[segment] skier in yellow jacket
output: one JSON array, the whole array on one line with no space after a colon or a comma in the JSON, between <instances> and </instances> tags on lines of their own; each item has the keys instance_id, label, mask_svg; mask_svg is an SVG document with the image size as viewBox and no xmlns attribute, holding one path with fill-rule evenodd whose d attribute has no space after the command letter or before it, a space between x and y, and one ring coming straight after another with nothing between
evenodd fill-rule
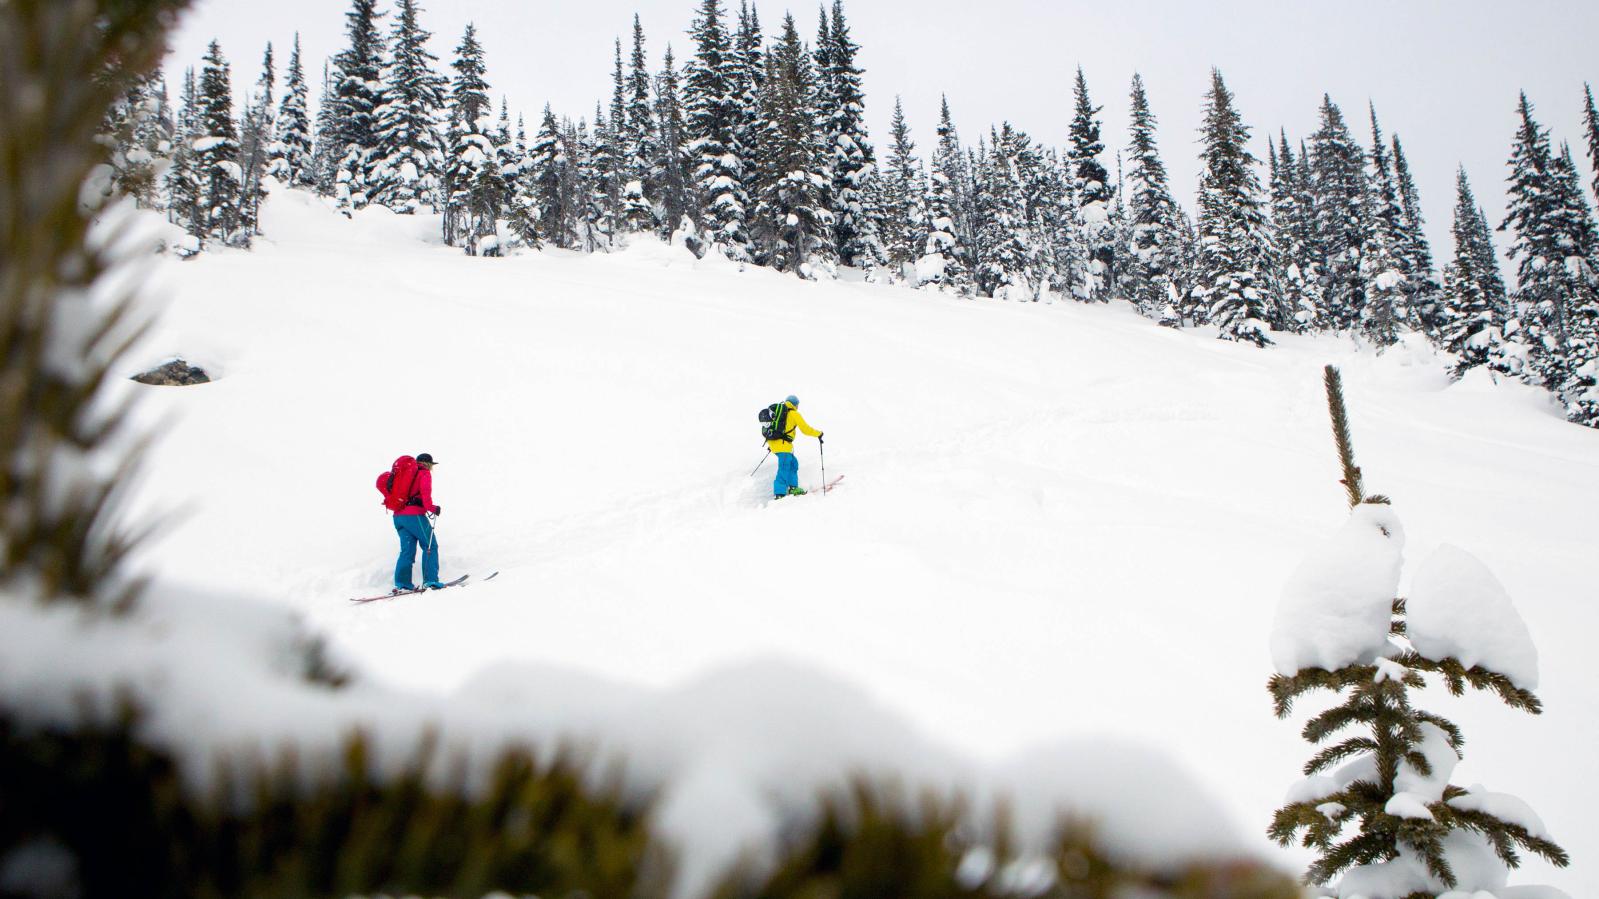
<instances>
[{"instance_id":1,"label":"skier in yellow jacket","mask_svg":"<svg viewBox=\"0 0 1599 899\"><path fill-rule=\"evenodd\" d=\"M784 420L784 432L781 438L768 440L768 447L778 458L778 472L773 484L774 498L781 498L788 495L802 495L807 492L798 485L798 462L792 451L796 428L806 435L822 440L823 433L809 425L797 410L799 399L791 395L785 398L786 416Z\"/></svg>"}]
</instances>

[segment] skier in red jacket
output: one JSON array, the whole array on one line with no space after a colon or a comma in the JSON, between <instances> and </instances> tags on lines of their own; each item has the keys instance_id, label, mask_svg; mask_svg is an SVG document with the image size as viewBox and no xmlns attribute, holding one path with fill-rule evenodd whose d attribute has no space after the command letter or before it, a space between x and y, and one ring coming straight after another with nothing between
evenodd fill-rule
<instances>
[{"instance_id":1,"label":"skier in red jacket","mask_svg":"<svg viewBox=\"0 0 1599 899\"><path fill-rule=\"evenodd\" d=\"M411 580L416 552L419 545L423 548L422 565L423 588L438 588L444 586L439 577L439 546L431 518L441 515L441 507L434 503L431 492L431 471L436 464L430 453L421 453L416 458L418 468L407 504L393 515L394 526L400 538L400 550L394 574L394 588L396 592L416 589Z\"/></svg>"}]
</instances>

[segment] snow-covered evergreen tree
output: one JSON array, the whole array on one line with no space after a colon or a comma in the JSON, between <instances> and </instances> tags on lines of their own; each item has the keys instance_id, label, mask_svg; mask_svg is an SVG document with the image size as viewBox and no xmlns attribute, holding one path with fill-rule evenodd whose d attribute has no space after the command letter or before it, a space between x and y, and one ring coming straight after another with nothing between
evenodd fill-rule
<instances>
[{"instance_id":1,"label":"snow-covered evergreen tree","mask_svg":"<svg viewBox=\"0 0 1599 899\"><path fill-rule=\"evenodd\" d=\"M761 94L766 72L764 41L757 10L744 0L740 0L737 28L732 39L732 56L729 68L729 86L735 118L733 131L740 158L745 160L743 185L746 194L754 203L759 194L762 176L757 159L763 126L761 107Z\"/></svg>"},{"instance_id":2,"label":"snow-covered evergreen tree","mask_svg":"<svg viewBox=\"0 0 1599 899\"><path fill-rule=\"evenodd\" d=\"M927 202L927 228L921 256L917 263L917 279L919 284L963 294L969 293L971 285L966 245L962 242L957 218L965 176L963 154L946 97L941 100L940 122L937 129L938 145L934 153Z\"/></svg>"},{"instance_id":3,"label":"snow-covered evergreen tree","mask_svg":"<svg viewBox=\"0 0 1599 899\"><path fill-rule=\"evenodd\" d=\"M736 62L724 23L721 0L702 0L690 33L696 43L696 51L687 68L683 102L688 140L686 149L690 160L690 182L695 193L704 236L709 244L732 260L742 262L750 260L748 221L750 202L744 187L746 160L741 157L737 139L738 108L731 78Z\"/></svg>"},{"instance_id":4,"label":"snow-covered evergreen tree","mask_svg":"<svg viewBox=\"0 0 1599 899\"><path fill-rule=\"evenodd\" d=\"M371 201L371 171L376 161L377 143L376 116L381 103L384 42L377 24L383 15L376 10L377 0L351 0L351 8L346 17L349 45L334 57L334 113L337 167L334 194L343 209L361 209Z\"/></svg>"},{"instance_id":5,"label":"snow-covered evergreen tree","mask_svg":"<svg viewBox=\"0 0 1599 899\"><path fill-rule=\"evenodd\" d=\"M1599 204L1599 108L1596 108L1591 86L1585 83L1584 88L1584 108L1583 125L1588 157L1594 176L1591 186L1595 197L1595 202Z\"/></svg>"},{"instance_id":6,"label":"snow-covered evergreen tree","mask_svg":"<svg viewBox=\"0 0 1599 899\"><path fill-rule=\"evenodd\" d=\"M1319 272L1324 325L1337 330L1353 330L1359 322L1366 293L1361 254L1370 243L1364 152L1352 136L1339 108L1324 94L1319 127L1310 139L1311 201L1314 214L1311 233L1314 249L1312 255Z\"/></svg>"},{"instance_id":7,"label":"snow-covered evergreen tree","mask_svg":"<svg viewBox=\"0 0 1599 899\"><path fill-rule=\"evenodd\" d=\"M978 202L979 230L974 276L979 292L997 299L1036 300L1035 242L1028 225L1021 177L1016 164L1016 132L1008 122L999 129L991 130L987 150L980 163L982 179Z\"/></svg>"},{"instance_id":8,"label":"snow-covered evergreen tree","mask_svg":"<svg viewBox=\"0 0 1599 899\"><path fill-rule=\"evenodd\" d=\"M672 47L668 45L664 53L662 70L655 83L655 113L659 128L659 139L652 167L652 177L659 186L660 223L663 237L670 238L692 213L691 169L687 149L687 133Z\"/></svg>"},{"instance_id":9,"label":"snow-covered evergreen tree","mask_svg":"<svg viewBox=\"0 0 1599 899\"><path fill-rule=\"evenodd\" d=\"M1505 220L1499 230L1512 232L1509 256L1517 265L1517 285L1513 296L1514 316L1507 328L1507 338L1525 348L1528 358L1520 376L1561 395L1573 420L1588 420L1585 410L1590 404L1594 345L1595 293L1593 254L1593 226L1569 154L1555 155L1545 131L1533 118L1531 102L1522 93L1518 109L1520 123L1512 153L1509 198ZM1516 369L1513 358L1505 368Z\"/></svg>"},{"instance_id":10,"label":"snow-covered evergreen tree","mask_svg":"<svg viewBox=\"0 0 1599 899\"><path fill-rule=\"evenodd\" d=\"M533 195L536 203L539 234L542 239L556 246L569 247L573 245L573 238L569 226L571 196L562 189L566 180L567 156L562 131L551 108L545 105L540 126L530 146L528 163Z\"/></svg>"},{"instance_id":11,"label":"snow-covered evergreen tree","mask_svg":"<svg viewBox=\"0 0 1599 899\"><path fill-rule=\"evenodd\" d=\"M276 76L273 46L268 42L263 55L262 73L250 94L240 120L239 159L242 172L241 227L248 234L257 233L259 208L265 195L264 184L272 135L275 127L274 99Z\"/></svg>"},{"instance_id":12,"label":"snow-covered evergreen tree","mask_svg":"<svg viewBox=\"0 0 1599 899\"><path fill-rule=\"evenodd\" d=\"M1203 163L1198 204L1198 252L1192 296L1196 302L1188 317L1198 317L1219 327L1221 339L1248 341L1262 347L1272 342L1266 333L1277 295L1272 281L1277 265L1254 158L1248 149L1249 131L1235 108L1233 95L1227 88L1219 70L1213 70L1201 134Z\"/></svg>"},{"instance_id":13,"label":"snow-covered evergreen tree","mask_svg":"<svg viewBox=\"0 0 1599 899\"><path fill-rule=\"evenodd\" d=\"M1397 133L1392 139L1394 174L1402 212L1396 250L1403 269L1407 273L1410 290L1406 303L1412 325L1436 342L1438 338L1442 306L1441 287L1436 276L1430 245L1426 237L1419 190Z\"/></svg>"},{"instance_id":14,"label":"snow-covered evergreen tree","mask_svg":"<svg viewBox=\"0 0 1599 899\"><path fill-rule=\"evenodd\" d=\"M905 119L900 99L896 97L890 128L892 143L888 159L877 182L882 185L881 201L884 212L884 245L894 276L898 278L911 278L914 285L914 265L922 254L928 227L925 217L927 188L920 162L914 154L915 144Z\"/></svg>"},{"instance_id":15,"label":"snow-covered evergreen tree","mask_svg":"<svg viewBox=\"0 0 1599 899\"><path fill-rule=\"evenodd\" d=\"M165 81L159 69L131 80L108 111L101 138L110 150L109 161L112 169L113 189L120 194L133 198L139 207L154 208L161 205L162 183L169 168L174 149L175 124L170 111Z\"/></svg>"},{"instance_id":16,"label":"snow-covered evergreen tree","mask_svg":"<svg viewBox=\"0 0 1599 899\"><path fill-rule=\"evenodd\" d=\"M311 170L313 183L318 194L330 197L336 194L338 165L342 155L342 127L338 117L337 97L330 63L325 63L315 125Z\"/></svg>"},{"instance_id":17,"label":"snow-covered evergreen tree","mask_svg":"<svg viewBox=\"0 0 1599 899\"><path fill-rule=\"evenodd\" d=\"M620 180L620 159L617 154L620 144L604 112L597 104L592 138L581 121L577 130L569 133L570 157L575 164L571 172L581 180L575 191L582 198L583 208L582 247L588 252L609 248L619 225L622 191ZM619 108L613 101L613 108Z\"/></svg>"},{"instance_id":18,"label":"snow-covered evergreen tree","mask_svg":"<svg viewBox=\"0 0 1599 899\"><path fill-rule=\"evenodd\" d=\"M762 257L774 268L811 279L831 276L837 261L834 220L830 202L834 181L829 164L832 158L819 138L815 105L818 74L790 16L784 18L781 35L766 55L767 70L761 92L761 129L758 163L762 176L756 219Z\"/></svg>"},{"instance_id":19,"label":"snow-covered evergreen tree","mask_svg":"<svg viewBox=\"0 0 1599 899\"><path fill-rule=\"evenodd\" d=\"M248 234L244 229L244 175L239 159L238 129L233 116L233 100L230 79L230 68L217 41L213 40L209 46L200 75L195 136L192 141L195 169L198 177L200 230L206 237L241 246L248 246Z\"/></svg>"},{"instance_id":20,"label":"snow-covered evergreen tree","mask_svg":"<svg viewBox=\"0 0 1599 899\"><path fill-rule=\"evenodd\" d=\"M1131 89L1130 154L1132 167L1128 175L1129 204L1128 215L1130 233L1126 248L1122 293L1145 316L1159 320L1175 316L1171 308L1178 305L1184 286L1177 280L1179 260L1178 250L1181 213L1170 189L1168 173L1159 154L1155 138L1156 118L1150 109L1142 77L1134 73Z\"/></svg>"},{"instance_id":21,"label":"snow-covered evergreen tree","mask_svg":"<svg viewBox=\"0 0 1599 899\"><path fill-rule=\"evenodd\" d=\"M1366 291L1358 319L1361 332L1377 347L1387 347L1397 342L1399 329L1410 314L1405 303L1414 291L1414 274L1406 270L1400 248L1403 226L1403 213L1389 153L1372 105L1370 112L1372 132L1371 169L1368 176L1368 238L1361 254L1361 276Z\"/></svg>"},{"instance_id":22,"label":"snow-covered evergreen tree","mask_svg":"<svg viewBox=\"0 0 1599 899\"><path fill-rule=\"evenodd\" d=\"M1456 357L1451 373L1456 379L1474 367L1490 363L1496 355L1503 354L1499 344L1505 326L1508 301L1488 223L1474 196L1463 167L1457 173L1457 200L1453 220L1454 257L1445 270L1442 307L1439 317L1438 344Z\"/></svg>"},{"instance_id":23,"label":"snow-covered evergreen tree","mask_svg":"<svg viewBox=\"0 0 1599 899\"><path fill-rule=\"evenodd\" d=\"M626 232L648 232L658 228L654 201L659 195L659 186L654 176L654 161L658 155L655 117L650 94L651 80L647 65L644 34L639 17L635 14L630 67L626 84L625 110L621 119L612 125L621 135L621 162L620 179L622 187L621 229Z\"/></svg>"},{"instance_id":24,"label":"snow-covered evergreen tree","mask_svg":"<svg viewBox=\"0 0 1599 899\"><path fill-rule=\"evenodd\" d=\"M524 121L519 114L515 138L508 149L501 150L502 159L510 159L509 164L501 166L506 192L504 215L513 246L534 249L542 246L538 231L538 210L533 188L531 157Z\"/></svg>"},{"instance_id":25,"label":"snow-covered evergreen tree","mask_svg":"<svg viewBox=\"0 0 1599 899\"><path fill-rule=\"evenodd\" d=\"M1599 427L1599 236L1591 209L1587 204L1577 167L1570 146L1563 143L1560 154L1554 159L1553 178L1559 198L1559 230L1564 236L1567 255L1564 260L1565 280L1571 292L1568 299L1567 343L1564 363L1568 373L1559 391L1569 419L1593 427Z\"/></svg>"},{"instance_id":26,"label":"snow-covered evergreen tree","mask_svg":"<svg viewBox=\"0 0 1599 899\"><path fill-rule=\"evenodd\" d=\"M1273 220L1283 271L1279 282L1281 293L1274 329L1302 332L1317 327L1322 306L1316 262L1312 257L1313 209L1309 201L1308 168L1304 159L1296 159L1284 132L1271 154L1270 190Z\"/></svg>"},{"instance_id":27,"label":"snow-covered evergreen tree","mask_svg":"<svg viewBox=\"0 0 1599 899\"><path fill-rule=\"evenodd\" d=\"M850 35L841 0L834 0L830 19L824 17L825 34L818 37L827 50L818 54L826 60L826 68L818 71L819 93L827 102L818 112L824 146L829 147L832 177L831 200L834 213L834 240L841 264L868 269L882 264L885 259L880 232L880 213L869 204L870 182L875 176L875 153L866 127L862 78L864 71L855 63L860 48Z\"/></svg>"},{"instance_id":28,"label":"snow-covered evergreen tree","mask_svg":"<svg viewBox=\"0 0 1599 899\"><path fill-rule=\"evenodd\" d=\"M400 214L414 214L420 207L437 204L444 157L443 140L437 128L443 110L446 81L433 67L438 60L426 47L432 36L419 22L420 7L417 0L399 0L390 42L390 55L374 123L375 148L370 177L370 201Z\"/></svg>"},{"instance_id":29,"label":"snow-covered evergreen tree","mask_svg":"<svg viewBox=\"0 0 1599 899\"><path fill-rule=\"evenodd\" d=\"M196 76L192 67L185 71L180 97L179 113L174 126L174 145L172 161L163 182L169 220L181 227L193 237L203 241L205 234L205 222L202 214L200 173L194 142L198 135L199 121L199 96Z\"/></svg>"},{"instance_id":30,"label":"snow-covered evergreen tree","mask_svg":"<svg viewBox=\"0 0 1599 899\"><path fill-rule=\"evenodd\" d=\"M498 151L493 138L492 106L485 77L484 51L476 36L475 25L468 23L451 66L457 73L450 86L448 144L443 169L444 216L443 225L446 244L464 247L468 255L479 255L485 247L498 252L498 220L506 194Z\"/></svg>"},{"instance_id":31,"label":"snow-covered evergreen tree","mask_svg":"<svg viewBox=\"0 0 1599 899\"><path fill-rule=\"evenodd\" d=\"M1406 599L1397 598L1406 535L1387 498L1366 495L1353 456L1337 370L1327 367L1327 394L1352 515L1337 536L1312 550L1284 589L1270 638L1275 673L1268 685L1278 718L1288 718L1298 698L1325 689L1340 701L1308 720L1302 733L1313 745L1337 740L1317 751L1268 830L1284 847L1298 841L1318 854L1304 877L1308 883L1328 885L1337 895L1395 899L1498 894L1526 850L1562 867L1570 863L1566 852L1549 837L1537 815L1519 798L1476 786L1467 790L1449 783L1465 741L1456 724L1413 703L1433 674L1457 697L1468 688L1495 695L1512 708L1539 715L1537 655L1525 625L1502 586L1479 560L1454 546L1439 547L1415 569Z\"/></svg>"},{"instance_id":32,"label":"snow-covered evergreen tree","mask_svg":"<svg viewBox=\"0 0 1599 899\"><path fill-rule=\"evenodd\" d=\"M302 61L299 35L296 33L287 75L285 90L277 116L274 139L269 149L268 174L288 186L308 187L314 185L312 126L308 110L308 89Z\"/></svg>"},{"instance_id":33,"label":"snow-covered evergreen tree","mask_svg":"<svg viewBox=\"0 0 1599 899\"><path fill-rule=\"evenodd\" d=\"M1112 193L1108 172L1098 158L1105 148L1100 135L1099 107L1092 105L1083 71L1079 65L1074 85L1074 115L1070 129L1071 147L1068 155L1073 165L1073 186L1090 253L1089 279L1086 294L1080 299L1108 301L1115 287L1116 255L1114 228L1110 220Z\"/></svg>"}]
</instances>

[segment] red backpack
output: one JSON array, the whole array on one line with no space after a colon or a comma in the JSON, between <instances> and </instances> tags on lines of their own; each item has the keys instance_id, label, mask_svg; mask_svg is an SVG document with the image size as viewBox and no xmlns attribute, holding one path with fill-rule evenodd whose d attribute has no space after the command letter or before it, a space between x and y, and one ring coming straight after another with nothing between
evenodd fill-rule
<instances>
[{"instance_id":1,"label":"red backpack","mask_svg":"<svg viewBox=\"0 0 1599 899\"><path fill-rule=\"evenodd\" d=\"M390 512L399 512L408 506L414 494L418 465L415 458L409 455L403 455L395 460L390 470L379 475L376 484L377 489L384 495L383 503Z\"/></svg>"}]
</instances>

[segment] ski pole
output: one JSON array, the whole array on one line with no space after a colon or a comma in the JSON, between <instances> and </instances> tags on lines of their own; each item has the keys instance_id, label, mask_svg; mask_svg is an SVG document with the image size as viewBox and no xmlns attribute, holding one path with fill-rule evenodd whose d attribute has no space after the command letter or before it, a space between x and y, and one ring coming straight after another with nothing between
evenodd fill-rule
<instances>
[{"instance_id":1,"label":"ski pole","mask_svg":"<svg viewBox=\"0 0 1599 899\"><path fill-rule=\"evenodd\" d=\"M824 497L828 491L827 486L827 480L825 470L825 440L819 436L818 440L821 463L822 485L822 490Z\"/></svg>"},{"instance_id":2,"label":"ski pole","mask_svg":"<svg viewBox=\"0 0 1599 899\"><path fill-rule=\"evenodd\" d=\"M764 464L767 458L769 458L772 452L769 447L766 454L751 473L750 477L754 476Z\"/></svg>"}]
</instances>

